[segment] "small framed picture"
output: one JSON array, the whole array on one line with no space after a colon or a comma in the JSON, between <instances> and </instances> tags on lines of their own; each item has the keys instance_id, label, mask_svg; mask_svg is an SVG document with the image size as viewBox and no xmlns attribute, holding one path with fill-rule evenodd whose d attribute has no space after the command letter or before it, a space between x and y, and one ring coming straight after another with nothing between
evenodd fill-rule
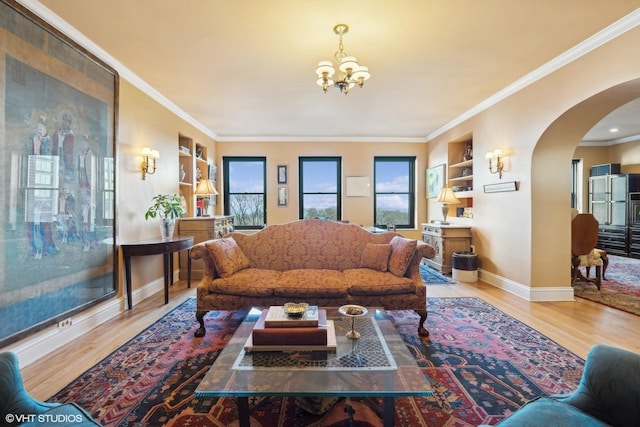
<instances>
[{"instance_id":1,"label":"small framed picture","mask_svg":"<svg viewBox=\"0 0 640 427\"><path fill-rule=\"evenodd\" d=\"M278 165L277 168L277 183L280 184L286 184L287 182L287 166L285 165Z\"/></svg>"},{"instance_id":2,"label":"small framed picture","mask_svg":"<svg viewBox=\"0 0 640 427\"><path fill-rule=\"evenodd\" d=\"M278 187L278 195L277 200L278 206L287 206L288 199L287 188L288 187L280 186L282 187Z\"/></svg>"},{"instance_id":3,"label":"small framed picture","mask_svg":"<svg viewBox=\"0 0 640 427\"><path fill-rule=\"evenodd\" d=\"M515 181L500 183L492 184L484 184L484 192L487 193L506 192L513 191L517 191L517 184Z\"/></svg>"}]
</instances>

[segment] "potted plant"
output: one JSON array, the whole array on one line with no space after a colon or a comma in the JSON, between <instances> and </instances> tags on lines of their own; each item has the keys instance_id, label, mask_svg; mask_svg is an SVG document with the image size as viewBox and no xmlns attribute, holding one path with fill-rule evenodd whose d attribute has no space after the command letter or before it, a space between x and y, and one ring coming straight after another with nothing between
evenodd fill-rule
<instances>
[{"instance_id":1,"label":"potted plant","mask_svg":"<svg viewBox=\"0 0 640 427\"><path fill-rule=\"evenodd\" d=\"M172 238L175 227L175 220L180 217L185 215L186 213L182 205L180 197L176 194L170 195L159 194L152 198L153 204L148 209L145 214L145 219L154 218L158 217L162 220L161 227L161 231L162 239L165 240Z\"/></svg>"}]
</instances>

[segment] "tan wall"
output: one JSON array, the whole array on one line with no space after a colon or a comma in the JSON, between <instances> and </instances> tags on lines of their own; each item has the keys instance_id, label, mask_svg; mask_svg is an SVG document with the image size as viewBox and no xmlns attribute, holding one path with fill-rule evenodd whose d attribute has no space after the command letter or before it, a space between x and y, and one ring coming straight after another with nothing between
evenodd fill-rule
<instances>
[{"instance_id":1,"label":"tan wall","mask_svg":"<svg viewBox=\"0 0 640 427\"><path fill-rule=\"evenodd\" d=\"M426 218L426 206L424 173L426 168L426 145L419 143L400 143L320 142L217 142L217 164L221 165L223 156L267 156L267 224L275 224L289 222L298 219L298 157L303 156L341 156L342 160L343 192L344 190L344 177L353 176L369 176L373 185L373 156L416 156L417 194L417 207L416 230L402 230L402 234L408 237L420 238L419 226ZM373 224L373 197L343 197L343 218L353 223L369 226ZM277 206L277 165L288 165L288 184L289 202L286 207ZM222 201L218 200L218 213L222 212Z\"/></svg>"},{"instance_id":2,"label":"tan wall","mask_svg":"<svg viewBox=\"0 0 640 427\"><path fill-rule=\"evenodd\" d=\"M179 134L184 134L207 146L209 156L215 157L215 146L213 140L153 100L126 81L121 80L119 126L117 149L118 168L117 173L117 233L119 244L160 236L159 224L157 220L144 221L144 213L151 204L152 197L158 194L171 194L179 192L178 180L179 168L177 147ZM134 290L162 277L162 256L132 258L132 281ZM142 180L140 169L141 158L140 152L144 145L159 150L158 171ZM122 275L120 283L124 285Z\"/></svg>"},{"instance_id":3,"label":"tan wall","mask_svg":"<svg viewBox=\"0 0 640 427\"><path fill-rule=\"evenodd\" d=\"M613 109L640 95L633 84L608 92L610 88L640 77L640 58L630 54L640 42L640 29L636 28L595 50L459 125L429 142L429 163L441 163L445 156L447 142L467 133L473 133L476 160L492 149L499 148L509 151L503 181L518 181L519 192L484 194L481 189L483 184L498 182L497 176L489 174L486 167L480 167L485 159L474 165L474 243L479 253L480 267L485 270L485 276L507 285L523 285L531 290L540 287L570 288L570 219L571 159L580 140L589 129ZM436 214L430 209L430 217Z\"/></svg>"}]
</instances>

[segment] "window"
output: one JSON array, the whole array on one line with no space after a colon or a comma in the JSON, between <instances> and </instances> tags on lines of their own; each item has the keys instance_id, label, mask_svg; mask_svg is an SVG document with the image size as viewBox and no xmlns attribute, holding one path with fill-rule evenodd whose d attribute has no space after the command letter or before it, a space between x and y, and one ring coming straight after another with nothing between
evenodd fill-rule
<instances>
[{"instance_id":1,"label":"window","mask_svg":"<svg viewBox=\"0 0 640 427\"><path fill-rule=\"evenodd\" d=\"M581 198L582 188L582 178L581 174L582 166L582 159L572 159L572 167L571 171L572 175L571 205L572 208L577 208L581 213L582 209L582 202Z\"/></svg>"},{"instance_id":2,"label":"window","mask_svg":"<svg viewBox=\"0 0 640 427\"><path fill-rule=\"evenodd\" d=\"M224 215L235 215L234 224L236 229L256 229L263 228L266 223L266 157L223 157L224 181Z\"/></svg>"},{"instance_id":3,"label":"window","mask_svg":"<svg viewBox=\"0 0 640 427\"><path fill-rule=\"evenodd\" d=\"M415 157L374 157L374 222L377 227L386 228L387 224L392 224L399 228L415 228Z\"/></svg>"},{"instance_id":4,"label":"window","mask_svg":"<svg viewBox=\"0 0 640 427\"><path fill-rule=\"evenodd\" d=\"M341 157L299 157L299 172L300 176L299 189L299 219L310 219L315 218L333 220L341 220Z\"/></svg>"}]
</instances>

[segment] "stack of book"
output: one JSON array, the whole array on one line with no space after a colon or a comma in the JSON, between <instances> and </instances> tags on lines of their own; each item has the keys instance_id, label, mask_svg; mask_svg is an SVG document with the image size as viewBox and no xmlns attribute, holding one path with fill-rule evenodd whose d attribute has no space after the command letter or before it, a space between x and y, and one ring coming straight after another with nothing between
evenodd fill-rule
<instances>
[{"instance_id":1,"label":"stack of book","mask_svg":"<svg viewBox=\"0 0 640 427\"><path fill-rule=\"evenodd\" d=\"M315 306L309 306L301 317L293 317L287 316L282 306L273 306L268 309L263 310L260 317L256 323L245 346L245 351L299 351L336 350L335 328L332 320L328 320L326 311Z\"/></svg>"}]
</instances>

